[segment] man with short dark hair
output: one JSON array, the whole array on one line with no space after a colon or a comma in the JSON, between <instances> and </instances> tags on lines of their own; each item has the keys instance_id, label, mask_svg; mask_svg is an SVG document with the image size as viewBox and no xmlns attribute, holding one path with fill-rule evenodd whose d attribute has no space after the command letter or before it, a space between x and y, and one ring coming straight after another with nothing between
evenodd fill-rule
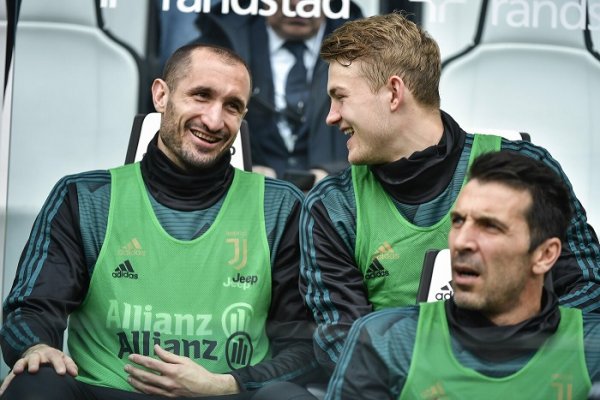
<instances>
[{"instance_id":1,"label":"man with short dark hair","mask_svg":"<svg viewBox=\"0 0 600 400\"><path fill-rule=\"evenodd\" d=\"M394 308L373 313L358 320L351 331L328 389L327 399L505 399L546 399L553 398L586 399L592 382L600 380L600 316L559 306L557 296L544 285L544 278L559 258L571 216L569 191L559 176L543 163L515 152L502 151L483 155L472 164L468 182L459 195L451 215L452 223L449 238L452 266L453 299L403 308Z\"/></svg>"},{"instance_id":2,"label":"man with short dark hair","mask_svg":"<svg viewBox=\"0 0 600 400\"><path fill-rule=\"evenodd\" d=\"M302 194L290 184L232 168L230 150L247 110L251 87L250 72L242 59L228 49L202 45L180 47L167 62L162 79L153 80L152 91L154 106L162 115L160 128L141 162L103 171L92 171L69 176L57 183L36 220L17 269L14 285L4 304L4 321L0 335L4 358L13 369L2 385L3 399L150 399L156 396L183 397L227 396L233 399L249 398L255 390L275 381L301 381L316 369L311 344L312 324L297 288L299 272L298 221ZM68 317L68 355L62 351Z\"/></svg>"}]
</instances>

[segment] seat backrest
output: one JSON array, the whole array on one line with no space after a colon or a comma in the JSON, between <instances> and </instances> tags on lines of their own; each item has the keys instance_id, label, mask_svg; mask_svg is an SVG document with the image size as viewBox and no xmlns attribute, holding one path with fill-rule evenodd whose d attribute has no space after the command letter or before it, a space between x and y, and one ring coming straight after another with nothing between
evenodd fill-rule
<instances>
[{"instance_id":1,"label":"seat backrest","mask_svg":"<svg viewBox=\"0 0 600 400\"><path fill-rule=\"evenodd\" d=\"M422 272L417 297L417 302L430 302L450 299L453 294L453 290L451 284L452 279L450 249L431 249L426 252L424 259Z\"/></svg>"},{"instance_id":2,"label":"seat backrest","mask_svg":"<svg viewBox=\"0 0 600 400\"><path fill-rule=\"evenodd\" d=\"M600 134L600 113L594 110L600 109L600 60L586 46L585 6L592 7L590 2L575 0L501 2L485 0L482 15L480 41L471 51L446 63L442 71L440 86L442 108L449 113L468 131L475 131L480 127L492 127L501 129L522 130L535 133L535 143L546 148L561 165L570 179L576 194L587 209L590 222L600 224L600 205L593 201L600 196L600 189L594 171L600 170Z\"/></svg>"},{"instance_id":3,"label":"seat backrest","mask_svg":"<svg viewBox=\"0 0 600 400\"><path fill-rule=\"evenodd\" d=\"M52 187L62 176L82 171L110 168L122 164L131 126L131 118L138 112L139 72L135 56L107 36L98 25L97 5L95 0L22 0L16 29L13 65L12 101L6 220L4 288L6 294L10 288L18 261L36 216Z\"/></svg>"},{"instance_id":4,"label":"seat backrest","mask_svg":"<svg viewBox=\"0 0 600 400\"><path fill-rule=\"evenodd\" d=\"M473 45L478 26L480 10L482 6L483 0L447 0L443 1L428 1L421 3L423 12L422 21L422 27L435 39L439 46L442 60L445 60L465 50Z\"/></svg>"},{"instance_id":5,"label":"seat backrest","mask_svg":"<svg viewBox=\"0 0 600 400\"><path fill-rule=\"evenodd\" d=\"M108 168L122 163L129 136L132 116L136 114L138 105L139 75L135 57L105 35L97 25L96 5L94 0L22 0L15 42L13 91L12 96L10 173L9 203L28 210L23 214L34 216L55 182L62 176L84 170Z\"/></svg>"},{"instance_id":6,"label":"seat backrest","mask_svg":"<svg viewBox=\"0 0 600 400\"><path fill-rule=\"evenodd\" d=\"M107 168L121 163L129 137L131 118L138 112L139 72L135 57L131 53L109 38L97 25L96 5L94 0L23 0L18 21L15 48L15 65L12 108L11 158L26 160L27 164L15 181L32 183L25 190L31 195L32 186L41 186L39 194L45 198L50 185L63 175L87 169ZM39 180L44 185L36 185Z\"/></svg>"},{"instance_id":7,"label":"seat backrest","mask_svg":"<svg viewBox=\"0 0 600 400\"><path fill-rule=\"evenodd\" d=\"M131 132L130 139L125 160L126 164L141 160L146 150L149 143L159 129L161 120L161 114L156 112L145 114L139 114L135 116ZM235 140L232 146L232 155L231 164L236 168L247 171L251 171L252 167L250 150L249 133L247 122L243 120Z\"/></svg>"},{"instance_id":8,"label":"seat backrest","mask_svg":"<svg viewBox=\"0 0 600 400\"><path fill-rule=\"evenodd\" d=\"M103 28L136 51L137 55L141 58L145 58L146 54L148 33L148 18L150 3L149 1L123 1L111 3L110 1L100 1L100 8L102 19L104 23Z\"/></svg>"}]
</instances>

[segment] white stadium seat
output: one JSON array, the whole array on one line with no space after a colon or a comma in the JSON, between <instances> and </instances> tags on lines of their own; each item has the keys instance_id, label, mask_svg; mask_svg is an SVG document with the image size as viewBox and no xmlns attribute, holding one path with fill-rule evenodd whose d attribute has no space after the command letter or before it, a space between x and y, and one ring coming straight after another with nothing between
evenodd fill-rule
<instances>
[{"instance_id":1,"label":"white stadium seat","mask_svg":"<svg viewBox=\"0 0 600 400\"><path fill-rule=\"evenodd\" d=\"M446 63L442 71L440 90L443 109L448 112L468 131L491 127L500 129L521 130L534 133L534 143L546 147L559 162L572 182L576 194L586 208L591 225L600 226L600 206L596 200L600 197L600 189L595 171L600 170L600 113L594 110L600 109L600 59L586 45L584 38L585 6L599 1L582 2L573 0L507 2L509 1L483 1L480 42L470 51Z\"/></svg>"}]
</instances>

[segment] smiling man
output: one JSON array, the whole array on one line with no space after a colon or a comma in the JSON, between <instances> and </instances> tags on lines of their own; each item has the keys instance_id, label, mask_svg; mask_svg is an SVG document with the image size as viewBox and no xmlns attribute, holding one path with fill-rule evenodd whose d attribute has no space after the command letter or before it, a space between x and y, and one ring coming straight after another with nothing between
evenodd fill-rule
<instances>
[{"instance_id":1,"label":"smiling man","mask_svg":"<svg viewBox=\"0 0 600 400\"><path fill-rule=\"evenodd\" d=\"M459 196L451 214L452 225L449 236L454 298L444 302L424 303L416 306L379 311L360 319L353 327L328 389L327 399L573 399L587 399L592 382L600 380L600 316L558 306L557 296L544 285L545 276L558 259L571 215L569 192L559 176L542 163L514 152L502 151L481 156L472 165L469 181Z\"/></svg>"},{"instance_id":2,"label":"smiling man","mask_svg":"<svg viewBox=\"0 0 600 400\"><path fill-rule=\"evenodd\" d=\"M4 304L4 322L0 335L4 359L14 368L2 385L2 399L150 399L156 395L174 397L199 397L228 395L231 399L251 398L253 391L271 382L305 379L316 368L311 345L312 325L297 289L299 274L298 223L302 194L290 184L232 168L230 150L247 109L251 87L250 72L242 59L228 49L192 44L178 49L166 64L162 79L156 79L152 86L154 106L162 115L160 129L140 162L104 171L92 171L69 176L57 183L37 219L19 265L13 287ZM68 324L68 355L63 352L63 333Z\"/></svg>"},{"instance_id":3,"label":"smiling man","mask_svg":"<svg viewBox=\"0 0 600 400\"><path fill-rule=\"evenodd\" d=\"M356 319L378 309L415 304L425 250L446 248L451 221L450 211L463 185L468 166L480 153L504 149L511 150L542 161L568 182L559 165L545 149L528 142L507 140L496 136L466 133L447 113L440 110L439 84L441 65L438 46L428 34L398 12L345 23L324 40L320 55L329 65L327 90L332 101L326 123L339 128L338 136L346 138L351 167L337 175L326 178L306 196L301 219L302 273L301 289L318 325L315 337L315 348L319 361L331 370L336 364L349 328ZM553 271L553 286L562 304L592 310L600 308L600 249L595 232L587 223L584 209L572 191L569 198L575 214L562 247L562 253Z\"/></svg>"}]
</instances>

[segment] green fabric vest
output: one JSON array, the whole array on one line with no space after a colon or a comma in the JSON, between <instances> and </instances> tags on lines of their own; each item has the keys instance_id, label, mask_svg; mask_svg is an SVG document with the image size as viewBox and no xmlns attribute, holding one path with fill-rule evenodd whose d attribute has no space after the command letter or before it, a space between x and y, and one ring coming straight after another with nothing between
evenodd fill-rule
<instances>
[{"instance_id":1,"label":"green fabric vest","mask_svg":"<svg viewBox=\"0 0 600 400\"><path fill-rule=\"evenodd\" d=\"M106 237L95 266L88 293L81 306L70 316L68 345L71 354L79 367L78 379L86 383L132 391L123 369L129 354L134 353L155 356L152 345L156 344L173 353L189 357L210 371L220 373L258 363L269 356L269 342L264 328L271 300L271 269L264 217L264 177L238 170L215 221L203 235L191 241L177 240L164 231L153 211L141 174L139 163L111 170L111 199Z\"/></svg>"},{"instance_id":2,"label":"green fabric vest","mask_svg":"<svg viewBox=\"0 0 600 400\"><path fill-rule=\"evenodd\" d=\"M352 166L352 174L357 210L357 234L355 250L355 258L362 273L370 301L375 310L396 306L403 306L415 304L425 253L428 249L438 249L447 248L450 225L450 216L448 212L438 223L428 227L419 227L406 220L397 209L392 200L366 166ZM489 135L475 135L469 159L469 166L479 154L500 150L501 137Z\"/></svg>"},{"instance_id":3,"label":"green fabric vest","mask_svg":"<svg viewBox=\"0 0 600 400\"><path fill-rule=\"evenodd\" d=\"M555 334L546 341L532 358L522 369L511 375L499 378L488 377L473 370L462 366L454 356L443 302L421 303L415 346L407 379L399 399L431 399L522 399L567 400L586 399L591 386L591 381L586 367L583 342L583 330L581 310L560 307L561 321Z\"/></svg>"}]
</instances>

